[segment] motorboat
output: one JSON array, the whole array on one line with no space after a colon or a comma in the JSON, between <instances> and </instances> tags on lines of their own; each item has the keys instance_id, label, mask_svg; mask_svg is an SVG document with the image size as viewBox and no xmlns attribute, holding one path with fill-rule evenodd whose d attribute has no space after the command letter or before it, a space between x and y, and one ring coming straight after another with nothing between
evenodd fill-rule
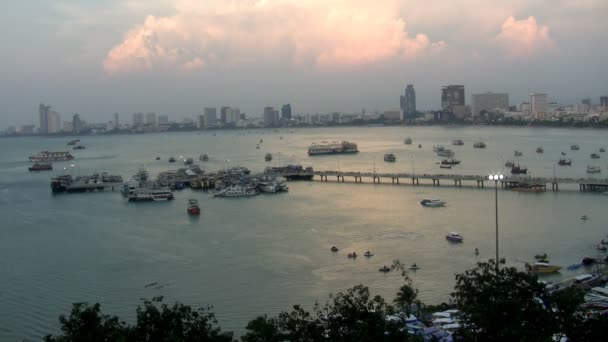
<instances>
[{"instance_id":1,"label":"motorboat","mask_svg":"<svg viewBox=\"0 0 608 342\"><path fill-rule=\"evenodd\" d=\"M174 157L170 157L168 160L169 163L174 163L176 161Z\"/></svg>"},{"instance_id":2,"label":"motorboat","mask_svg":"<svg viewBox=\"0 0 608 342\"><path fill-rule=\"evenodd\" d=\"M447 234L446 235L446 239L453 242L463 242L463 236L456 232L451 232Z\"/></svg>"},{"instance_id":3,"label":"motorboat","mask_svg":"<svg viewBox=\"0 0 608 342\"><path fill-rule=\"evenodd\" d=\"M579 150L580 148L578 145L574 144L575 145L571 145L570 148L572 150Z\"/></svg>"},{"instance_id":4,"label":"motorboat","mask_svg":"<svg viewBox=\"0 0 608 342\"><path fill-rule=\"evenodd\" d=\"M486 144L484 142L478 141L480 142L475 142L473 145L474 148L486 148Z\"/></svg>"},{"instance_id":5,"label":"motorboat","mask_svg":"<svg viewBox=\"0 0 608 342\"><path fill-rule=\"evenodd\" d=\"M384 155L384 161L387 162L395 162L396 160L396 156L392 153L388 153Z\"/></svg>"},{"instance_id":6,"label":"motorboat","mask_svg":"<svg viewBox=\"0 0 608 342\"><path fill-rule=\"evenodd\" d=\"M371 251L366 251L364 254L365 257L370 257L374 256L374 253L370 252Z\"/></svg>"},{"instance_id":7,"label":"motorboat","mask_svg":"<svg viewBox=\"0 0 608 342\"><path fill-rule=\"evenodd\" d=\"M459 139L454 140L452 141L452 145L459 146L465 145L464 144L463 140Z\"/></svg>"},{"instance_id":8,"label":"motorboat","mask_svg":"<svg viewBox=\"0 0 608 342\"><path fill-rule=\"evenodd\" d=\"M158 156L157 155L156 160L161 160L161 158L162 157Z\"/></svg>"},{"instance_id":9,"label":"motorboat","mask_svg":"<svg viewBox=\"0 0 608 342\"><path fill-rule=\"evenodd\" d=\"M67 145L76 145L79 141L80 143L80 139L74 139L76 140L72 140L67 143Z\"/></svg>"},{"instance_id":10,"label":"motorboat","mask_svg":"<svg viewBox=\"0 0 608 342\"><path fill-rule=\"evenodd\" d=\"M272 154L268 153L265 155L265 161L267 161L267 162L272 160L273 159Z\"/></svg>"},{"instance_id":11,"label":"motorboat","mask_svg":"<svg viewBox=\"0 0 608 342\"><path fill-rule=\"evenodd\" d=\"M170 190L166 189L155 189L139 188L141 189L136 189L133 193L128 195L128 200L131 202L139 202L158 201L162 201L173 200L174 198L173 194Z\"/></svg>"},{"instance_id":12,"label":"motorboat","mask_svg":"<svg viewBox=\"0 0 608 342\"><path fill-rule=\"evenodd\" d=\"M332 246L330 250L335 253L339 251L339 250L336 246Z\"/></svg>"},{"instance_id":13,"label":"motorboat","mask_svg":"<svg viewBox=\"0 0 608 342\"><path fill-rule=\"evenodd\" d=\"M350 258L354 259L358 257L358 255L354 252L350 252L352 253L348 253L347 257Z\"/></svg>"},{"instance_id":14,"label":"motorboat","mask_svg":"<svg viewBox=\"0 0 608 342\"><path fill-rule=\"evenodd\" d=\"M596 247L597 250L603 251L607 251L608 249L608 247L605 246L601 244L598 244Z\"/></svg>"},{"instance_id":15,"label":"motorboat","mask_svg":"<svg viewBox=\"0 0 608 342\"><path fill-rule=\"evenodd\" d=\"M594 166L588 165L587 168L586 172L589 173L601 173L601 168L598 166Z\"/></svg>"},{"instance_id":16,"label":"motorboat","mask_svg":"<svg viewBox=\"0 0 608 342\"><path fill-rule=\"evenodd\" d=\"M188 206L187 211L189 215L194 216L200 215L201 211L197 200L195 199L189 199L188 202Z\"/></svg>"},{"instance_id":17,"label":"motorboat","mask_svg":"<svg viewBox=\"0 0 608 342\"><path fill-rule=\"evenodd\" d=\"M583 215L579 218L582 220L587 220L590 218L586 215Z\"/></svg>"},{"instance_id":18,"label":"motorboat","mask_svg":"<svg viewBox=\"0 0 608 342\"><path fill-rule=\"evenodd\" d=\"M441 161L441 164L444 165L456 165L460 164L460 161L452 158L453 159L445 159Z\"/></svg>"},{"instance_id":19,"label":"motorboat","mask_svg":"<svg viewBox=\"0 0 608 342\"><path fill-rule=\"evenodd\" d=\"M454 156L454 152L448 149L444 149L444 150L437 151L437 156L444 157L450 157Z\"/></svg>"},{"instance_id":20,"label":"motorboat","mask_svg":"<svg viewBox=\"0 0 608 342\"><path fill-rule=\"evenodd\" d=\"M601 156L597 153L593 153L590 155L591 159L599 159L600 157Z\"/></svg>"},{"instance_id":21,"label":"motorboat","mask_svg":"<svg viewBox=\"0 0 608 342\"><path fill-rule=\"evenodd\" d=\"M78 146L74 146L73 149L74 150L80 150L85 149L87 148L83 145L76 145Z\"/></svg>"},{"instance_id":22,"label":"motorboat","mask_svg":"<svg viewBox=\"0 0 608 342\"><path fill-rule=\"evenodd\" d=\"M572 161L569 159L560 159L558 163L558 165L563 166L570 166L572 165Z\"/></svg>"},{"instance_id":23,"label":"motorboat","mask_svg":"<svg viewBox=\"0 0 608 342\"><path fill-rule=\"evenodd\" d=\"M437 145L433 146L433 152L437 152L444 151L445 149L445 147L441 145Z\"/></svg>"},{"instance_id":24,"label":"motorboat","mask_svg":"<svg viewBox=\"0 0 608 342\"><path fill-rule=\"evenodd\" d=\"M193 162L193 158L187 158L184 160L184 164L187 165L192 165L194 161Z\"/></svg>"},{"instance_id":25,"label":"motorboat","mask_svg":"<svg viewBox=\"0 0 608 342\"><path fill-rule=\"evenodd\" d=\"M452 165L450 165L440 164L440 168L445 169L451 169L452 167Z\"/></svg>"},{"instance_id":26,"label":"motorboat","mask_svg":"<svg viewBox=\"0 0 608 342\"><path fill-rule=\"evenodd\" d=\"M535 255L535 259L540 260L546 260L547 258L547 254L545 253L541 254L539 254Z\"/></svg>"},{"instance_id":27,"label":"motorboat","mask_svg":"<svg viewBox=\"0 0 608 342\"><path fill-rule=\"evenodd\" d=\"M561 267L562 266L551 265L548 263L541 262L537 262L532 265L526 263L526 269L528 273L535 274L539 274L556 273L560 271Z\"/></svg>"},{"instance_id":28,"label":"motorboat","mask_svg":"<svg viewBox=\"0 0 608 342\"><path fill-rule=\"evenodd\" d=\"M207 154L203 154L199 156L199 160L204 162L209 160L209 158Z\"/></svg>"},{"instance_id":29,"label":"motorboat","mask_svg":"<svg viewBox=\"0 0 608 342\"><path fill-rule=\"evenodd\" d=\"M222 190L213 195L215 197L249 197L254 196L259 194L255 189L238 185L233 185Z\"/></svg>"},{"instance_id":30,"label":"motorboat","mask_svg":"<svg viewBox=\"0 0 608 342\"><path fill-rule=\"evenodd\" d=\"M541 147L537 147L536 152L537 153L544 153L544 149Z\"/></svg>"},{"instance_id":31,"label":"motorboat","mask_svg":"<svg viewBox=\"0 0 608 342\"><path fill-rule=\"evenodd\" d=\"M523 153L521 151L515 150L514 152L514 156L516 157L523 156Z\"/></svg>"},{"instance_id":32,"label":"motorboat","mask_svg":"<svg viewBox=\"0 0 608 342\"><path fill-rule=\"evenodd\" d=\"M52 170L53 168L51 163L46 163L40 162L42 163L35 163L30 167L27 169L30 171L45 171Z\"/></svg>"},{"instance_id":33,"label":"motorboat","mask_svg":"<svg viewBox=\"0 0 608 342\"><path fill-rule=\"evenodd\" d=\"M390 272L391 270L391 268L385 265L383 267L379 269L379 272L386 273Z\"/></svg>"},{"instance_id":34,"label":"motorboat","mask_svg":"<svg viewBox=\"0 0 608 342\"><path fill-rule=\"evenodd\" d=\"M409 145L413 143L411 142L413 142L411 138L407 137L409 138L404 139L404 144Z\"/></svg>"},{"instance_id":35,"label":"motorboat","mask_svg":"<svg viewBox=\"0 0 608 342\"><path fill-rule=\"evenodd\" d=\"M515 165L513 161L508 161L505 163L505 167L513 167Z\"/></svg>"},{"instance_id":36,"label":"motorboat","mask_svg":"<svg viewBox=\"0 0 608 342\"><path fill-rule=\"evenodd\" d=\"M527 169L524 165L524 167L521 167L518 165L514 166L512 166L511 171L512 174L527 174Z\"/></svg>"},{"instance_id":37,"label":"motorboat","mask_svg":"<svg viewBox=\"0 0 608 342\"><path fill-rule=\"evenodd\" d=\"M599 150L599 152L603 153L607 150L603 147L600 147Z\"/></svg>"},{"instance_id":38,"label":"motorboat","mask_svg":"<svg viewBox=\"0 0 608 342\"><path fill-rule=\"evenodd\" d=\"M409 269L412 270L418 270L420 267L416 265L418 264L414 263L411 265L410 265Z\"/></svg>"},{"instance_id":39,"label":"motorboat","mask_svg":"<svg viewBox=\"0 0 608 342\"><path fill-rule=\"evenodd\" d=\"M438 199L424 199L420 202L422 206L429 207L440 207L445 206L446 202L442 201Z\"/></svg>"}]
</instances>

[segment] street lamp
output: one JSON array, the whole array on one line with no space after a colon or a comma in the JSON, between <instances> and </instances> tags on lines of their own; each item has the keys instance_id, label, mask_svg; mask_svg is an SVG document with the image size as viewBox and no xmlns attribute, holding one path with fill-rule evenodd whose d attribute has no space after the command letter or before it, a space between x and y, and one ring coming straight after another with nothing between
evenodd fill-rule
<instances>
[{"instance_id":1,"label":"street lamp","mask_svg":"<svg viewBox=\"0 0 608 342\"><path fill-rule=\"evenodd\" d=\"M501 181L504 179L504 175L500 174L490 174L488 178L490 179L488 180L493 180L495 183L495 218L496 240L496 270L498 273L499 263L499 253L498 230L498 189L497 185L499 180Z\"/></svg>"}]
</instances>

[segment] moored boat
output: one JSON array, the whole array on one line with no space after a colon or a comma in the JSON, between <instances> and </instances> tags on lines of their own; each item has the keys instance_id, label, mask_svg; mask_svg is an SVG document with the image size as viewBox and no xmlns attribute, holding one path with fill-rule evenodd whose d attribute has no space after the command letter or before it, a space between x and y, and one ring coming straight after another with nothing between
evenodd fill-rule
<instances>
[{"instance_id":1,"label":"moored boat","mask_svg":"<svg viewBox=\"0 0 608 342\"><path fill-rule=\"evenodd\" d=\"M580 148L578 145L574 144L570 146L570 149L573 150L579 150Z\"/></svg>"},{"instance_id":2,"label":"moored boat","mask_svg":"<svg viewBox=\"0 0 608 342\"><path fill-rule=\"evenodd\" d=\"M569 159L563 159L563 158L559 160L558 165L563 166L570 166L572 165L572 161Z\"/></svg>"},{"instance_id":3,"label":"moored boat","mask_svg":"<svg viewBox=\"0 0 608 342\"><path fill-rule=\"evenodd\" d=\"M44 162L61 161L65 161L75 159L69 152L61 151L56 152L48 151L42 151L37 154L29 157L30 161L37 162Z\"/></svg>"},{"instance_id":4,"label":"moored boat","mask_svg":"<svg viewBox=\"0 0 608 342\"><path fill-rule=\"evenodd\" d=\"M194 161L193 162L193 158L187 158L184 160L184 164L187 165L192 165Z\"/></svg>"},{"instance_id":5,"label":"moored boat","mask_svg":"<svg viewBox=\"0 0 608 342\"><path fill-rule=\"evenodd\" d=\"M189 199L188 202L188 206L187 210L188 214L193 216L200 215L201 211L197 200L195 199Z\"/></svg>"},{"instance_id":6,"label":"moored boat","mask_svg":"<svg viewBox=\"0 0 608 342\"><path fill-rule=\"evenodd\" d=\"M516 157L523 156L523 153L521 151L517 150L514 151L514 156Z\"/></svg>"},{"instance_id":7,"label":"moored boat","mask_svg":"<svg viewBox=\"0 0 608 342\"><path fill-rule=\"evenodd\" d=\"M589 173L601 173L601 168L599 166L595 166L589 165L588 164L586 172Z\"/></svg>"},{"instance_id":8,"label":"moored boat","mask_svg":"<svg viewBox=\"0 0 608 342\"><path fill-rule=\"evenodd\" d=\"M452 143L452 144L456 146L460 146L464 145L464 144L463 140L459 139L455 139L457 140L453 140Z\"/></svg>"},{"instance_id":9,"label":"moored boat","mask_svg":"<svg viewBox=\"0 0 608 342\"><path fill-rule=\"evenodd\" d=\"M392 153L388 153L384 155L384 161L389 162L395 162L396 160L396 156Z\"/></svg>"},{"instance_id":10,"label":"moored boat","mask_svg":"<svg viewBox=\"0 0 608 342\"><path fill-rule=\"evenodd\" d=\"M52 170L52 164L50 163L35 163L27 169L30 171L43 171Z\"/></svg>"},{"instance_id":11,"label":"moored boat","mask_svg":"<svg viewBox=\"0 0 608 342\"><path fill-rule=\"evenodd\" d=\"M513 174L527 174L527 169L524 165L524 167L522 167L519 165L514 165L513 167L512 165L511 172Z\"/></svg>"},{"instance_id":12,"label":"moored boat","mask_svg":"<svg viewBox=\"0 0 608 342\"><path fill-rule=\"evenodd\" d=\"M308 149L308 155L312 156L316 155L335 154L342 154L359 153L358 149L357 144L346 141L341 141L343 142L339 142L316 144L312 144Z\"/></svg>"},{"instance_id":13,"label":"moored boat","mask_svg":"<svg viewBox=\"0 0 608 342\"><path fill-rule=\"evenodd\" d=\"M446 202L438 199L424 199L420 202L422 206L429 207L440 207L445 206Z\"/></svg>"},{"instance_id":14,"label":"moored boat","mask_svg":"<svg viewBox=\"0 0 608 342\"><path fill-rule=\"evenodd\" d=\"M473 145L474 148L486 148L486 144L484 142L480 141L479 142L475 142Z\"/></svg>"},{"instance_id":15,"label":"moored boat","mask_svg":"<svg viewBox=\"0 0 608 342\"><path fill-rule=\"evenodd\" d=\"M456 165L460 164L460 161L452 158L453 159L445 159L441 161L441 164L444 165Z\"/></svg>"},{"instance_id":16,"label":"moored boat","mask_svg":"<svg viewBox=\"0 0 608 342\"><path fill-rule=\"evenodd\" d=\"M437 151L437 156L446 157L450 157L454 156L454 152L449 149L442 149L444 150Z\"/></svg>"},{"instance_id":17,"label":"moored boat","mask_svg":"<svg viewBox=\"0 0 608 342\"><path fill-rule=\"evenodd\" d=\"M404 139L404 144L409 145L413 143L411 142L413 142L411 138L407 137L409 138Z\"/></svg>"},{"instance_id":18,"label":"moored boat","mask_svg":"<svg viewBox=\"0 0 608 342\"><path fill-rule=\"evenodd\" d=\"M209 159L209 158L207 154L203 154L199 156L199 160L202 161L208 161Z\"/></svg>"},{"instance_id":19,"label":"moored boat","mask_svg":"<svg viewBox=\"0 0 608 342\"><path fill-rule=\"evenodd\" d=\"M453 242L463 242L463 236L456 232L448 232L450 233L446 234L446 239Z\"/></svg>"},{"instance_id":20,"label":"moored boat","mask_svg":"<svg viewBox=\"0 0 608 342\"><path fill-rule=\"evenodd\" d=\"M273 159L272 154L268 153L265 155L265 161L267 161L267 162L272 160Z\"/></svg>"},{"instance_id":21,"label":"moored boat","mask_svg":"<svg viewBox=\"0 0 608 342\"><path fill-rule=\"evenodd\" d=\"M222 190L218 192L213 195L215 197L249 197L258 195L258 193L255 189L239 185L233 185Z\"/></svg>"},{"instance_id":22,"label":"moored boat","mask_svg":"<svg viewBox=\"0 0 608 342\"><path fill-rule=\"evenodd\" d=\"M161 188L157 189L153 189L141 188L136 190L127 197L130 202L138 202L161 201L165 201L174 199L173 193L168 189L163 189Z\"/></svg>"},{"instance_id":23,"label":"moored boat","mask_svg":"<svg viewBox=\"0 0 608 342\"><path fill-rule=\"evenodd\" d=\"M532 265L526 263L525 267L526 267L527 272L533 274L539 274L556 273L560 271L561 267L562 266L551 265L547 263L539 262L537 262Z\"/></svg>"},{"instance_id":24,"label":"moored boat","mask_svg":"<svg viewBox=\"0 0 608 342\"><path fill-rule=\"evenodd\" d=\"M541 147L537 147L536 152L537 153L544 153L544 149Z\"/></svg>"},{"instance_id":25,"label":"moored boat","mask_svg":"<svg viewBox=\"0 0 608 342\"><path fill-rule=\"evenodd\" d=\"M600 157L600 155L596 153L593 153L590 155L591 159L599 159Z\"/></svg>"}]
</instances>

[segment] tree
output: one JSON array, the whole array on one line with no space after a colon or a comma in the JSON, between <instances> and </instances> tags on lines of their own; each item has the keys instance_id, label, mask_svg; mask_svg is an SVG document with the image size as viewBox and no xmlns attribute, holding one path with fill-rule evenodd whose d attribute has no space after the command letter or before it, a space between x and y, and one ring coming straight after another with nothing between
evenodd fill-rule
<instances>
[{"instance_id":1,"label":"tree","mask_svg":"<svg viewBox=\"0 0 608 342\"><path fill-rule=\"evenodd\" d=\"M129 329L125 322L120 322L117 316L102 315L99 302L93 305L85 303L74 303L69 318L61 314L59 318L60 326L63 335L57 336L48 335L44 337L44 341L49 342L87 341L94 342L99 342L126 341L126 336Z\"/></svg>"},{"instance_id":2,"label":"tree","mask_svg":"<svg viewBox=\"0 0 608 342\"><path fill-rule=\"evenodd\" d=\"M462 274L456 275L455 291L451 296L462 313L462 327L457 332L456 336L466 341L516 341L520 340L549 341L556 330L551 311L546 308L540 298L545 298L547 293L544 285L538 282L536 277L519 271L512 267L504 267L497 268L496 261L490 259L489 263L480 262L475 269L469 270ZM501 264L506 263L502 259Z\"/></svg>"}]
</instances>

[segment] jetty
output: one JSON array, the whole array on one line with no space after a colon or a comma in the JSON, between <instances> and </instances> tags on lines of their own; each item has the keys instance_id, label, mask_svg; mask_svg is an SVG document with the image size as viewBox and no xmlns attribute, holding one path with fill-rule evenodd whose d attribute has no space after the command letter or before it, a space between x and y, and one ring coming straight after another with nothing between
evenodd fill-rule
<instances>
[{"instance_id":1,"label":"jetty","mask_svg":"<svg viewBox=\"0 0 608 342\"><path fill-rule=\"evenodd\" d=\"M347 178L358 184L366 182L374 184L387 183L391 184L410 183L413 185L420 185L422 181L426 181L427 185L440 186L443 184L452 184L456 187L469 186L480 188L484 188L487 183L493 181L489 179L487 175L430 174L365 172L345 171L328 170L322 171L304 170L300 171L286 170L287 171L278 173L288 179L296 178L307 179L324 182L328 182L330 179L343 184ZM514 189L524 186L544 190L550 185L553 191L559 191L559 186L563 184L578 185L581 192L604 192L608 191L608 178L569 178L547 177L511 176L506 175L503 179L498 181L502 189Z\"/></svg>"}]
</instances>

